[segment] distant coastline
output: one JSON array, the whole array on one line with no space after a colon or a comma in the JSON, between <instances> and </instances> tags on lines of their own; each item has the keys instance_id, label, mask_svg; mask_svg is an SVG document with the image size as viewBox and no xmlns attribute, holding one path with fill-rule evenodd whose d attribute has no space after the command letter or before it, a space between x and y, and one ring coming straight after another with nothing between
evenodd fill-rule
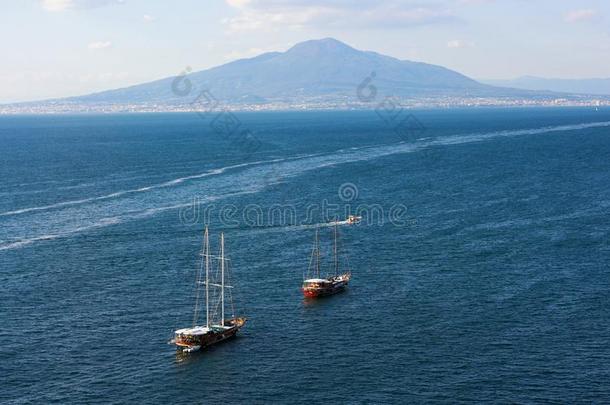
<instances>
[{"instance_id":1,"label":"distant coastline","mask_svg":"<svg viewBox=\"0 0 610 405\"><path fill-rule=\"evenodd\" d=\"M201 112L202 108L192 104L129 103L97 104L84 104L61 102L37 102L8 104L0 105L0 115L45 114L98 113L156 113L179 112ZM442 108L511 107L610 107L610 97L562 97L539 100L514 99L506 98L453 98L410 99L392 98L393 102L405 109L430 108ZM360 102L330 101L275 102L256 104L237 104L229 103L221 105L223 110L235 112L242 111L299 111L322 110L373 110L378 107L370 103Z\"/></svg>"}]
</instances>

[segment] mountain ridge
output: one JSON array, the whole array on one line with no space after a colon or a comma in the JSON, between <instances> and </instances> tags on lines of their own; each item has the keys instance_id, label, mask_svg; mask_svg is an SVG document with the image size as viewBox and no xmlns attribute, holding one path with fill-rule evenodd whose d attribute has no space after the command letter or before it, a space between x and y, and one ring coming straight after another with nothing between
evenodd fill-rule
<instances>
[{"instance_id":1,"label":"mountain ridge","mask_svg":"<svg viewBox=\"0 0 610 405\"><path fill-rule=\"evenodd\" d=\"M361 51L333 38L324 38L297 43L284 52L268 52L249 58L238 59L218 66L176 77L168 77L145 83L78 96L18 104L44 110L45 106L58 110L89 110L104 109L115 110L162 109L173 110L188 109L197 93L205 90L225 106L233 108L274 108L361 107L369 100L361 101L357 95L357 87L368 78L374 78L372 82L377 92L415 105L427 102L440 105L459 105L509 103L519 99L552 100L558 97L556 93L499 87L479 82L465 75L442 66L396 58L371 51ZM183 90L176 90L176 81L182 81L190 86L187 98Z\"/></svg>"},{"instance_id":2,"label":"mountain ridge","mask_svg":"<svg viewBox=\"0 0 610 405\"><path fill-rule=\"evenodd\" d=\"M327 96L331 94L347 95L354 94L358 85L374 71L377 78L375 85L382 90L391 90L395 93L405 94L409 92L428 93L434 89L445 88L449 89L482 88L487 87L470 78L441 66L399 59L371 51L360 51L333 38L299 42L284 52L269 52L250 58L243 58L204 70L190 73L187 78L197 88L207 88L218 99L228 102L235 102L246 96L255 96L267 99L285 99L299 93L306 97ZM183 97L171 93L171 83L176 77L167 77L150 82L78 96L56 99L86 103L95 102L180 102Z\"/></svg>"}]
</instances>

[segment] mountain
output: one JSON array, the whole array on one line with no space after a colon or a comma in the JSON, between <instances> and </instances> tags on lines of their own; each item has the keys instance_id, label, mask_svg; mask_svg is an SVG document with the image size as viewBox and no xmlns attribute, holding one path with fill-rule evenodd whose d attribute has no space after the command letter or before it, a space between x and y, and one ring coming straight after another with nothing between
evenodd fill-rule
<instances>
[{"instance_id":1,"label":"mountain","mask_svg":"<svg viewBox=\"0 0 610 405\"><path fill-rule=\"evenodd\" d=\"M251 58L237 60L220 66L178 77L171 77L147 83L82 96L20 104L13 107L0 108L0 112L25 111L29 112L112 111L153 111L193 109L193 102L203 89L208 90L225 108L334 108L371 106L370 100L358 96L359 85L366 92L370 83L377 91L377 102L388 96L393 96L410 105L462 105L505 104L540 102L552 102L559 97L556 93L496 87L478 82L457 72L440 66L398 59L370 51L361 51L332 38L300 42L285 52L270 52ZM190 91L182 91L190 82Z\"/></svg>"},{"instance_id":2,"label":"mountain","mask_svg":"<svg viewBox=\"0 0 610 405\"><path fill-rule=\"evenodd\" d=\"M549 79L532 76L524 76L515 79L505 80L486 80L485 83L495 86L503 86L521 89L538 91L543 90L558 92L577 94L600 95L610 95L610 78L588 79Z\"/></svg>"},{"instance_id":3,"label":"mountain","mask_svg":"<svg viewBox=\"0 0 610 405\"><path fill-rule=\"evenodd\" d=\"M334 96L355 96L357 86L375 71L374 85L381 91L391 91L393 95L403 95L442 94L468 91L475 92L485 91L488 87L454 71L435 65L401 60L369 51L360 51L334 39L328 38L299 43L285 52L266 53L253 58L239 60L210 69L190 74L188 78L196 89L209 89L214 96L222 101L234 103L253 99L259 102L270 101L291 101L302 98L314 98ZM179 102L183 98L172 93L172 77L153 82L71 99L80 102Z\"/></svg>"}]
</instances>

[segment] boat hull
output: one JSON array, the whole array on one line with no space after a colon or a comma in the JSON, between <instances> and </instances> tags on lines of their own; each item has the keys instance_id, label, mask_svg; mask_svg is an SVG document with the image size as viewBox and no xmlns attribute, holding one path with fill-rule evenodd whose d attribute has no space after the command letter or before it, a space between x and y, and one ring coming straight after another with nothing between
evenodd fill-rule
<instances>
[{"instance_id":1,"label":"boat hull","mask_svg":"<svg viewBox=\"0 0 610 405\"><path fill-rule=\"evenodd\" d=\"M239 319L228 321L227 323L230 327L224 330L212 331L202 335L185 335L176 337L175 342L177 349L188 352L197 351L222 342L235 337L237 333L245 323L245 318L237 318Z\"/></svg>"},{"instance_id":2,"label":"boat hull","mask_svg":"<svg viewBox=\"0 0 610 405\"><path fill-rule=\"evenodd\" d=\"M328 296L336 294L340 292L344 291L348 284L348 281L341 281L332 284L332 285L325 287L310 288L304 287L301 289L304 297L309 298L314 298Z\"/></svg>"}]
</instances>

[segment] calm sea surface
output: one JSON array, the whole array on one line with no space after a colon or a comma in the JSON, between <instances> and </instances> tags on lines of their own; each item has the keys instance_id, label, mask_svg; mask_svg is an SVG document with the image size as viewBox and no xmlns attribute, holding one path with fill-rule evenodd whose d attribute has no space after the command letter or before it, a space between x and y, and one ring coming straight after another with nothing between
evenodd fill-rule
<instances>
[{"instance_id":1,"label":"calm sea surface","mask_svg":"<svg viewBox=\"0 0 610 405\"><path fill-rule=\"evenodd\" d=\"M196 114L160 114L0 117L0 402L17 403L41 402L290 403L519 402L609 402L610 394L610 109L487 109L414 111L418 128L398 134L373 112L237 113L237 117L256 140L230 137ZM225 232L232 269L236 310L250 319L238 338L209 350L184 356L168 343L174 329L192 324L195 277L204 221L210 224L214 249L220 232ZM353 277L348 292L314 302L304 301L299 290L316 226L320 227L328 264L329 221L360 211L364 216L362 225L340 227L342 250L348 254Z\"/></svg>"}]
</instances>

